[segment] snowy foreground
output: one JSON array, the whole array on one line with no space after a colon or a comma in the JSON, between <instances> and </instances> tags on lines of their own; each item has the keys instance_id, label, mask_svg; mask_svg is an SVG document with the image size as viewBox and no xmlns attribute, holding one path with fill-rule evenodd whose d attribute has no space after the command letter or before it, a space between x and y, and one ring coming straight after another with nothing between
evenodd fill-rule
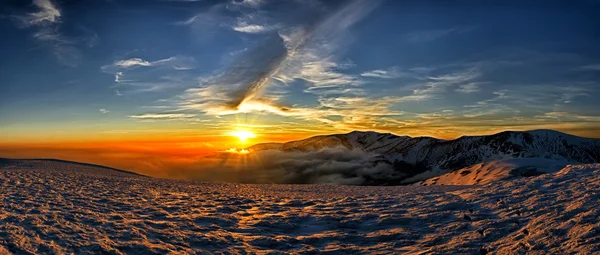
<instances>
[{"instance_id":1,"label":"snowy foreground","mask_svg":"<svg viewBox=\"0 0 600 255\"><path fill-rule=\"evenodd\" d=\"M178 181L150 178L98 167L59 162L24 160L0 160L0 254L148 254L261 253L321 253L344 254L360 253L403 254L498 254L600 254L600 164L569 166L554 173L479 186L437 186L365 187L322 185L247 185Z\"/></svg>"}]
</instances>

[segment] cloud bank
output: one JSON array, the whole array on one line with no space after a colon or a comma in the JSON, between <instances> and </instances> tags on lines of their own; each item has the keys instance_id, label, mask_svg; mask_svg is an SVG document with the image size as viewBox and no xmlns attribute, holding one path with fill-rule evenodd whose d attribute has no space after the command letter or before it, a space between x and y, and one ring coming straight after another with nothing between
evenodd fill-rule
<instances>
[{"instance_id":1,"label":"cloud bank","mask_svg":"<svg viewBox=\"0 0 600 255\"><path fill-rule=\"evenodd\" d=\"M182 174L189 179L246 183L322 184L367 185L387 185L399 182L406 175L395 170L391 164L380 161L373 161L374 156L361 150L351 150L341 147L336 148L325 148L317 151L305 152L287 152L276 150L268 150L243 154L226 152L205 158L197 163L204 166L200 171L189 171L189 169L181 169L173 174Z\"/></svg>"}]
</instances>

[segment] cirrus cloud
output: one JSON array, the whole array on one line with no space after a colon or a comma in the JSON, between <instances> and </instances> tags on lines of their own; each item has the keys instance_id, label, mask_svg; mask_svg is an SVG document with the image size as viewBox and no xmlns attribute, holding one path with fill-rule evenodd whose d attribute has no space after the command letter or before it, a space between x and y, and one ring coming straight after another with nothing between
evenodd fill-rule
<instances>
[{"instance_id":1,"label":"cirrus cloud","mask_svg":"<svg viewBox=\"0 0 600 255\"><path fill-rule=\"evenodd\" d=\"M133 115L129 116L129 118L146 120L144 119L174 119L191 118L197 116L196 114L173 113L146 113L148 114Z\"/></svg>"}]
</instances>

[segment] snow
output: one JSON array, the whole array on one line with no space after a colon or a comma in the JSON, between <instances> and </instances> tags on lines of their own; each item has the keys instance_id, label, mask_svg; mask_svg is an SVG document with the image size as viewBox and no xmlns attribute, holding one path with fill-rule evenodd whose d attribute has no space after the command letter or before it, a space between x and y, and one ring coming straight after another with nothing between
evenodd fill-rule
<instances>
[{"instance_id":1,"label":"snow","mask_svg":"<svg viewBox=\"0 0 600 255\"><path fill-rule=\"evenodd\" d=\"M464 185L487 184L515 177L555 172L561 169L569 163L564 160L560 160L541 158L516 158L514 159L496 160L480 163L438 176L436 176L436 172L431 173L427 172L420 174L430 174L425 178L419 178L422 176L415 176L415 179L428 179L420 183L424 185ZM412 181L410 179L406 181Z\"/></svg>"},{"instance_id":2,"label":"snow","mask_svg":"<svg viewBox=\"0 0 600 255\"><path fill-rule=\"evenodd\" d=\"M140 176L98 167L43 160L11 160L0 162L0 254L34 254L43 253L66 254L132 254L279 253L334 253L479 254L481 249L500 254L591 254L600 252L600 210L596 207L600 197L600 164L570 165L557 172L534 177L495 182L488 185L458 186L417 186L369 187L322 185L260 185L178 181Z\"/></svg>"},{"instance_id":3,"label":"snow","mask_svg":"<svg viewBox=\"0 0 600 255\"><path fill-rule=\"evenodd\" d=\"M368 169L377 164L386 164L393 168L394 176L387 176L388 180L394 178L393 183L409 183L423 181L434 176L452 172L460 169L472 167L483 162L506 162L513 159L524 158L537 158L572 163L600 163L600 139L579 137L551 130L533 130L531 131L506 131L495 134L483 136L465 136L452 140L444 140L428 137L418 137L398 136L388 133L379 133L371 131L355 131L345 134L323 135L276 145L272 144L251 146L249 150L259 154L261 150L277 150L284 153L279 158L287 158L285 153L296 152L313 152L330 148L343 148L350 152L359 150L364 152L361 157L362 167ZM376 179L375 183L385 184L390 182L383 180ZM347 176L359 176L359 173L347 172ZM285 169L290 172L296 172L304 169ZM363 160L364 155L370 156L372 160ZM414 166L406 168L408 164Z\"/></svg>"}]
</instances>

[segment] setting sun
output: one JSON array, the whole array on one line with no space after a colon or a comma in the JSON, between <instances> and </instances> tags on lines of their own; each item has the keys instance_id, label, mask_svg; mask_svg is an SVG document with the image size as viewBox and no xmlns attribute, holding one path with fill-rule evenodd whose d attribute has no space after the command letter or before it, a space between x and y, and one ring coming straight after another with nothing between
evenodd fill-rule
<instances>
[{"instance_id":1,"label":"setting sun","mask_svg":"<svg viewBox=\"0 0 600 255\"><path fill-rule=\"evenodd\" d=\"M247 139L256 137L256 135L252 132L245 130L239 130L229 133L233 136L237 137L241 142L245 142Z\"/></svg>"}]
</instances>

